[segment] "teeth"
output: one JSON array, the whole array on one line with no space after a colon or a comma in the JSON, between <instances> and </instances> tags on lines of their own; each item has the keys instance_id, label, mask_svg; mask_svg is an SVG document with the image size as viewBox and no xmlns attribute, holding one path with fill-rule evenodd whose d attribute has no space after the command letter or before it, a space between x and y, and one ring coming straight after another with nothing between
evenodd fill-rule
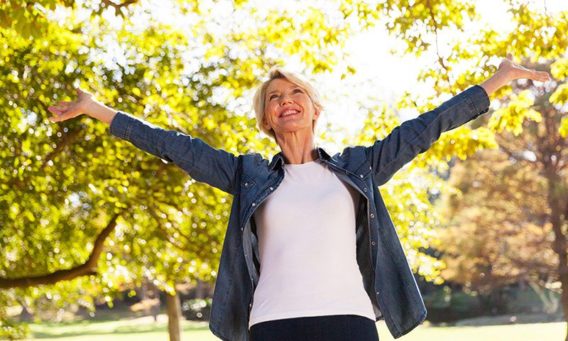
<instances>
[{"instance_id":1,"label":"teeth","mask_svg":"<svg viewBox=\"0 0 568 341\"><path fill-rule=\"evenodd\" d=\"M283 117L298 113L300 111L294 110L290 109L292 110L286 110L281 116Z\"/></svg>"}]
</instances>

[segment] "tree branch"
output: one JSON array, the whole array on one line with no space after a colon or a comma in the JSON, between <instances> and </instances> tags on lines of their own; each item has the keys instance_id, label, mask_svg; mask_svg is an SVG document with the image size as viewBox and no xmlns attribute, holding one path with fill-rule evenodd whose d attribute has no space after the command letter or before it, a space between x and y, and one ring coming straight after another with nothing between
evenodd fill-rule
<instances>
[{"instance_id":1,"label":"tree branch","mask_svg":"<svg viewBox=\"0 0 568 341\"><path fill-rule=\"evenodd\" d=\"M446 65L443 58L440 53L439 48L439 35L438 28L439 30L439 25L435 17L434 10L432 5L429 0L426 0L426 4L429 10L430 17L433 23L435 38L435 42L436 52L438 59L438 61L441 66L446 72L442 75L445 79L448 84L448 86L451 86L451 81L449 77L450 70L449 69Z\"/></svg>"},{"instance_id":2,"label":"tree branch","mask_svg":"<svg viewBox=\"0 0 568 341\"><path fill-rule=\"evenodd\" d=\"M137 2L139 0L127 0L123 2L118 4L110 0L102 0L102 4L104 4L106 8L107 7L112 7L115 9L115 13L118 14L122 15L122 8L126 7Z\"/></svg>"},{"instance_id":3,"label":"tree branch","mask_svg":"<svg viewBox=\"0 0 568 341\"><path fill-rule=\"evenodd\" d=\"M69 280L82 276L94 275L97 274L97 263L104 246L104 242L109 235L116 227L116 221L119 215L115 214L106 226L97 237L90 255L86 262L70 269L58 270L52 273L18 278L0 278L0 289L14 288L16 287L21 288L40 285L53 284L60 281Z\"/></svg>"},{"instance_id":4,"label":"tree branch","mask_svg":"<svg viewBox=\"0 0 568 341\"><path fill-rule=\"evenodd\" d=\"M46 166L49 161L54 159L54 157L61 153L68 146L74 143L80 136L81 130L75 130L67 133L63 133L62 139L60 141L56 146L57 147L46 155L43 162L42 161L41 169L44 170Z\"/></svg>"}]
</instances>

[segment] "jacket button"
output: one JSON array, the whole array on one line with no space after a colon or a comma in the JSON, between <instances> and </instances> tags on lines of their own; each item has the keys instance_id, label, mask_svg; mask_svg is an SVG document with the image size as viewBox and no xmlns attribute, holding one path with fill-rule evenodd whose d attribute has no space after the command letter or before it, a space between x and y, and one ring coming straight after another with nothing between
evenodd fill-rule
<instances>
[{"instance_id":1,"label":"jacket button","mask_svg":"<svg viewBox=\"0 0 568 341\"><path fill-rule=\"evenodd\" d=\"M245 230L243 229L245 228L240 228L241 231Z\"/></svg>"},{"instance_id":2,"label":"jacket button","mask_svg":"<svg viewBox=\"0 0 568 341\"><path fill-rule=\"evenodd\" d=\"M252 205L254 208L256 205L256 203L253 202Z\"/></svg>"},{"instance_id":3,"label":"jacket button","mask_svg":"<svg viewBox=\"0 0 568 341\"><path fill-rule=\"evenodd\" d=\"M364 177L361 173L360 177L363 178Z\"/></svg>"},{"instance_id":4,"label":"jacket button","mask_svg":"<svg viewBox=\"0 0 568 341\"><path fill-rule=\"evenodd\" d=\"M370 215L371 219L375 218L374 217L374 215L372 212Z\"/></svg>"},{"instance_id":5,"label":"jacket button","mask_svg":"<svg viewBox=\"0 0 568 341\"><path fill-rule=\"evenodd\" d=\"M372 166L369 166L369 169L372 170Z\"/></svg>"},{"instance_id":6,"label":"jacket button","mask_svg":"<svg viewBox=\"0 0 568 341\"><path fill-rule=\"evenodd\" d=\"M273 189L273 187L270 187L271 192Z\"/></svg>"},{"instance_id":7,"label":"jacket button","mask_svg":"<svg viewBox=\"0 0 568 341\"><path fill-rule=\"evenodd\" d=\"M244 183L245 187L248 187L248 182L246 182Z\"/></svg>"},{"instance_id":8,"label":"jacket button","mask_svg":"<svg viewBox=\"0 0 568 341\"><path fill-rule=\"evenodd\" d=\"M367 192L367 188L364 188L364 192Z\"/></svg>"},{"instance_id":9,"label":"jacket button","mask_svg":"<svg viewBox=\"0 0 568 341\"><path fill-rule=\"evenodd\" d=\"M374 246L376 244L375 241L373 241L370 243Z\"/></svg>"},{"instance_id":10,"label":"jacket button","mask_svg":"<svg viewBox=\"0 0 568 341\"><path fill-rule=\"evenodd\" d=\"M379 295L379 292L377 290L376 294Z\"/></svg>"}]
</instances>

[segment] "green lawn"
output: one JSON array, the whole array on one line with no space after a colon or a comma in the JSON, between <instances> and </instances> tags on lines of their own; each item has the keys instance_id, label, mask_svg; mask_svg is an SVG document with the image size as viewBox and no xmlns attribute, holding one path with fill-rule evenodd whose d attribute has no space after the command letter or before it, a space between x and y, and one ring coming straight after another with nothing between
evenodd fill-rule
<instances>
[{"instance_id":1,"label":"green lawn","mask_svg":"<svg viewBox=\"0 0 568 341\"><path fill-rule=\"evenodd\" d=\"M130 319L122 319L114 321L61 323L57 324L44 323L40 324L31 324L32 340L90 341L106 339L121 341L168 340L167 329L167 323L165 315L160 315L157 323L149 317ZM466 327L431 327L424 325L419 327L409 334L399 339L405 341L431 340L442 341L471 341L504 340L527 341L563 341L566 330L566 323L554 322L556 323L538 323L509 325ZM183 340L200 341L210 341L219 340L209 330L206 322L195 322L183 321ZM389 333L383 321L377 324L380 340L394 340Z\"/></svg>"}]
</instances>

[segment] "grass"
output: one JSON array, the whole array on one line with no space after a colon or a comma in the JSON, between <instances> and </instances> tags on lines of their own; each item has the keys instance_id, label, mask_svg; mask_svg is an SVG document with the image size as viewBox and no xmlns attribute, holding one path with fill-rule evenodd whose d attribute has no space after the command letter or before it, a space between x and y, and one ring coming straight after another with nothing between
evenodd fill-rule
<instances>
[{"instance_id":1,"label":"grass","mask_svg":"<svg viewBox=\"0 0 568 341\"><path fill-rule=\"evenodd\" d=\"M160 315L156 323L151 317L127 318L108 321L84 321L64 323L52 323L30 324L32 340L88 341L92 341L104 339L124 341L168 340L167 327L167 319L165 315ZM466 341L493 340L500 341L505 340L528 341L563 341L566 331L566 323L558 322L545 323L513 324L503 325L436 327L425 325L420 326L407 335L396 340L409 341L427 340L446 341L455 340ZM220 340L209 331L207 322L182 321L182 340L190 341L213 341ZM394 340L383 321L377 323L380 340Z\"/></svg>"}]
</instances>

